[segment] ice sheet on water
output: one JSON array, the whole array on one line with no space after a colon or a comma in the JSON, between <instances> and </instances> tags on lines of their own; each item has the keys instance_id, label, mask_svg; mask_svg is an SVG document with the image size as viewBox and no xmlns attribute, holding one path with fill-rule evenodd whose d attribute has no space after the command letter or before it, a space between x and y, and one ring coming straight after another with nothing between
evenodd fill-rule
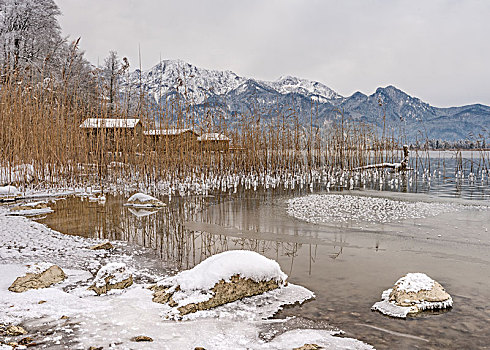
<instances>
[{"instance_id":1,"label":"ice sheet on water","mask_svg":"<svg viewBox=\"0 0 490 350\"><path fill-rule=\"evenodd\" d=\"M367 222L380 223L393 222L408 219L414 219L435 216L444 213L460 211L472 206L461 205L450 203L394 200L386 198L367 196L358 196L338 194L328 194L322 195L315 194L288 200L288 206L287 211L289 215L304 221L320 224L325 223L360 222Z\"/></svg>"},{"instance_id":2,"label":"ice sheet on water","mask_svg":"<svg viewBox=\"0 0 490 350\"><path fill-rule=\"evenodd\" d=\"M257 296L249 297L227 304L216 307L209 310L195 312L184 316L182 319L186 320L190 320L202 318L221 318L241 320L255 321L272 317L286 305L300 304L315 297L314 293L303 287L289 283L287 286L276 289ZM169 307L163 309L163 317L175 316L174 310Z\"/></svg>"}]
</instances>

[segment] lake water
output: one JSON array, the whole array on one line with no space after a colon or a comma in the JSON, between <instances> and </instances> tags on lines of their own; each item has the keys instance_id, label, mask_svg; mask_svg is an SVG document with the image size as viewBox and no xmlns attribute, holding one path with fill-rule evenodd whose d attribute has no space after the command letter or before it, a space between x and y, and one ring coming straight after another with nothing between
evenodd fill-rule
<instances>
[{"instance_id":1,"label":"lake water","mask_svg":"<svg viewBox=\"0 0 490 350\"><path fill-rule=\"evenodd\" d=\"M56 230L68 234L127 241L153 249L155 261L163 273L190 268L209 256L226 250L239 249L253 250L278 261L290 282L304 286L315 292L317 298L300 306L288 307L275 317L298 316L319 325L327 323L344 330L347 336L362 340L380 349L466 349L488 348L490 341L490 231L490 213L488 209L468 207L464 210L420 219L409 219L386 223L350 221L318 225L298 220L287 214L287 199L309 194L310 188L294 190L242 191L209 197L196 196L184 198L161 197L169 206L153 212L136 210L123 206L127 196L108 196L106 205L102 205L75 197L69 197L52 205L54 212L41 221ZM379 192L379 181L356 186L349 194L415 202L446 203L465 205L489 205L488 178L485 173L474 171L475 179L469 180L469 166L465 170L465 177L457 176L456 163L451 168L451 157L444 159L445 176L433 167L429 182L426 171L411 176L385 175ZM380 300L382 291L391 287L396 280L408 272L424 272L442 284L454 299L454 306L450 311L425 313L405 320L390 318L369 310L373 303ZM346 193L346 189L338 185L331 193ZM327 193L319 184L314 186L315 193Z\"/></svg>"}]
</instances>

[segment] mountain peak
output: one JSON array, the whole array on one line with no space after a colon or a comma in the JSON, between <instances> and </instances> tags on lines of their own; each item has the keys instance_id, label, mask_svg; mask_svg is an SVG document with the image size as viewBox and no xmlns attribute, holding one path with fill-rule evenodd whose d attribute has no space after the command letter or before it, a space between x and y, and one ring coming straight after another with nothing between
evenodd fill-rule
<instances>
[{"instance_id":1,"label":"mountain peak","mask_svg":"<svg viewBox=\"0 0 490 350\"><path fill-rule=\"evenodd\" d=\"M175 60L163 60L150 69L142 72L141 73L145 89L157 101L166 94L179 89L181 87L185 88L186 95L193 103L198 104L205 102L209 97L216 96L223 96L240 87L247 81L253 80L267 89L271 89L283 95L292 93L303 95L315 101L324 102L331 100L343 98L339 94L325 85L316 81L312 81L287 75L281 77L275 81L262 81L239 76L230 70L223 71L201 68L179 59ZM130 80L134 82L139 82L139 69L131 74Z\"/></svg>"},{"instance_id":2,"label":"mountain peak","mask_svg":"<svg viewBox=\"0 0 490 350\"><path fill-rule=\"evenodd\" d=\"M343 98L339 94L325 85L317 81L313 81L292 76L288 75L285 75L273 82L262 82L275 89L282 94L297 93L305 95L316 100L325 100L324 102L329 100Z\"/></svg>"}]
</instances>

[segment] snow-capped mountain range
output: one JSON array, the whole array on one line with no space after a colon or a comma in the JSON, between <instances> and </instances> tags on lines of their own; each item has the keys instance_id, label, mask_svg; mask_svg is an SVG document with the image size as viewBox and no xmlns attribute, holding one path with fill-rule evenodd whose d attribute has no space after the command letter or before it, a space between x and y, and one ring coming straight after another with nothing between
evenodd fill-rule
<instances>
[{"instance_id":1,"label":"snow-capped mountain range","mask_svg":"<svg viewBox=\"0 0 490 350\"><path fill-rule=\"evenodd\" d=\"M375 125L381 130L385 119L386 128L390 133L407 135L412 140L429 138L451 140L474 138L480 134L488 138L490 130L490 107L479 104L447 108L437 108L407 94L393 86L379 88L370 96L356 91L352 96L344 97L322 83L289 76L284 76L275 81L265 81L239 76L231 71L220 71L200 68L180 60L165 60L148 70L133 72L121 82L121 90L131 87L143 88L150 101L156 105L165 103L177 95L200 112L210 107L221 111L228 123L233 123L235 115L260 116L261 121L265 122L293 110L299 121L309 125L312 118L315 125L321 128L330 126L330 121L339 117L339 111L343 111L345 120L355 120Z\"/></svg>"},{"instance_id":2,"label":"snow-capped mountain range","mask_svg":"<svg viewBox=\"0 0 490 350\"><path fill-rule=\"evenodd\" d=\"M141 77L145 90L158 102L161 97L178 90L190 101L194 104L203 104L209 97L217 95L225 95L234 90L242 91L246 89L248 80L252 80L266 87L282 94L293 93L299 93L313 99L326 100L337 99L342 97L330 88L319 82L311 81L289 76L282 77L275 81L261 81L238 76L233 71L219 71L200 68L180 60L165 60L148 70L141 72ZM140 71L136 70L130 76L130 81L137 84L140 79Z\"/></svg>"}]
</instances>

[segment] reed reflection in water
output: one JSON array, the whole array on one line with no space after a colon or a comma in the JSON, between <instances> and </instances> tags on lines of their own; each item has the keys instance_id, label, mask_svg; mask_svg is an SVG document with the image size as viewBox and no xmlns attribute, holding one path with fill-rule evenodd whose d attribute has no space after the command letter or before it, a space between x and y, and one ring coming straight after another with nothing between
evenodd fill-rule
<instances>
[{"instance_id":1,"label":"reed reflection in water","mask_svg":"<svg viewBox=\"0 0 490 350\"><path fill-rule=\"evenodd\" d=\"M262 217L261 211L254 211L261 201L273 200L274 194L262 192L252 194L242 201L226 196L211 197L197 196L185 198L173 198L170 203L167 197L163 199L167 206L160 209L138 209L124 206L125 196L107 196L107 203L103 205L78 197L70 197L62 199L51 205L55 212L40 220L50 227L66 234L110 240L119 240L146 247L154 251L157 256L168 264L178 269L188 269L210 256L227 250L240 249L252 250L277 260L290 260L288 271L292 271L295 259L303 246L308 246L310 270L315 261L318 245L329 246L329 253L334 260L342 253L342 249L346 244L344 235L338 234L331 240L318 237L314 232L307 235L299 229L281 225L276 222L272 214ZM204 210L212 206L213 210Z\"/></svg>"}]
</instances>

